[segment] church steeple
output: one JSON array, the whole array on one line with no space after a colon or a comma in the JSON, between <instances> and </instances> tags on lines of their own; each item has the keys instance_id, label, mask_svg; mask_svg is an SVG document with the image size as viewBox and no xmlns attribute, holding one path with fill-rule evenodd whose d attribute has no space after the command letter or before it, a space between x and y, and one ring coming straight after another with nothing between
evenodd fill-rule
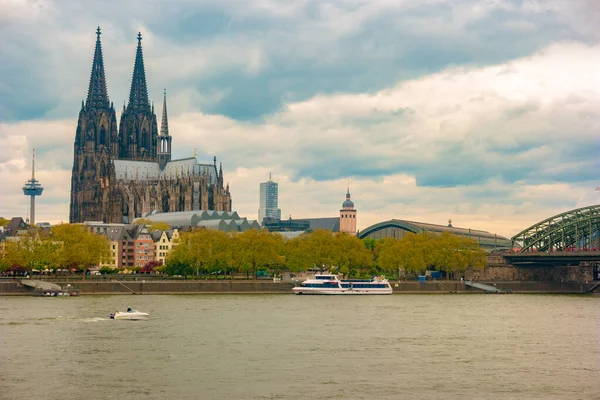
<instances>
[{"instance_id":1,"label":"church steeple","mask_svg":"<svg viewBox=\"0 0 600 400\"><path fill-rule=\"evenodd\" d=\"M141 42L142 38L141 33L138 33L137 38L138 42L128 104L121 116L121 122L119 128L120 146L119 144L120 158L127 159L150 161L157 161L159 150L159 136L156 116L149 101L143 57Z\"/></svg>"},{"instance_id":2,"label":"church steeple","mask_svg":"<svg viewBox=\"0 0 600 400\"><path fill-rule=\"evenodd\" d=\"M101 35L101 31L99 26L96 31L97 37L89 85L87 99L85 105L86 108L102 109L108 109L110 104L108 97L106 83L100 35Z\"/></svg>"},{"instance_id":3,"label":"church steeple","mask_svg":"<svg viewBox=\"0 0 600 400\"><path fill-rule=\"evenodd\" d=\"M223 174L222 161L220 164L218 177L218 181L219 187L222 187L223 185Z\"/></svg>"},{"instance_id":4,"label":"church steeple","mask_svg":"<svg viewBox=\"0 0 600 400\"><path fill-rule=\"evenodd\" d=\"M137 36L138 41L133 74L130 92L128 108L129 108L133 111L140 112L147 112L151 111L147 88L144 64L141 40L142 42L142 36L139 32Z\"/></svg>"},{"instance_id":5,"label":"church steeple","mask_svg":"<svg viewBox=\"0 0 600 400\"><path fill-rule=\"evenodd\" d=\"M167 110L166 89L164 89L163 107L161 123L160 134L158 138L159 142L158 147L158 152L159 166L162 170L171 159L171 136L169 135L168 124Z\"/></svg>"},{"instance_id":6,"label":"church steeple","mask_svg":"<svg viewBox=\"0 0 600 400\"><path fill-rule=\"evenodd\" d=\"M106 216L99 203L90 206L91 200L97 196L102 186L108 182L112 172L111 158L116 157L119 153L118 133L115 110L108 97L101 43L101 32L99 26L96 31L96 42L87 97L80 110L74 144L74 157L71 181L71 200L69 221L73 223L88 220L104 220Z\"/></svg>"},{"instance_id":7,"label":"church steeple","mask_svg":"<svg viewBox=\"0 0 600 400\"><path fill-rule=\"evenodd\" d=\"M162 114L160 133L160 136L165 136L165 137L169 136L168 126L167 109L166 93L166 89L164 89L163 107Z\"/></svg>"},{"instance_id":8,"label":"church steeple","mask_svg":"<svg viewBox=\"0 0 600 400\"><path fill-rule=\"evenodd\" d=\"M343 203L340 212L340 231L347 233L351 235L356 235L357 231L356 227L358 222L356 221L357 215L357 210L356 210L349 191L349 185L346 194L346 199Z\"/></svg>"}]
</instances>

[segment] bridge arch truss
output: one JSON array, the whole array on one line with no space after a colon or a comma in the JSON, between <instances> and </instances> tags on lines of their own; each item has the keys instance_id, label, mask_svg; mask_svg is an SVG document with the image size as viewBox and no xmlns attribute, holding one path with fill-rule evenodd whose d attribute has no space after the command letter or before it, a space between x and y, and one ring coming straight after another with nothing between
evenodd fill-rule
<instances>
[{"instance_id":1,"label":"bridge arch truss","mask_svg":"<svg viewBox=\"0 0 600 400\"><path fill-rule=\"evenodd\" d=\"M520 252L539 251L574 251L591 250L600 248L600 205L595 205L576 209L553 216L535 224L512 237L513 248L521 248Z\"/></svg>"}]
</instances>

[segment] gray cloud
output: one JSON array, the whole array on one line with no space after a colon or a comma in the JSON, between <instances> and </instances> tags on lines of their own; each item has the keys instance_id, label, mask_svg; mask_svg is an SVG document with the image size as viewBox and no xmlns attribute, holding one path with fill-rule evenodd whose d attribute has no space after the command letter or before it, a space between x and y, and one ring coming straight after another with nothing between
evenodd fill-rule
<instances>
[{"instance_id":1,"label":"gray cloud","mask_svg":"<svg viewBox=\"0 0 600 400\"><path fill-rule=\"evenodd\" d=\"M282 212L296 216L336 216L350 177L353 197L361 213L359 228L392 217L443 223L452 217L456 225L493 230L506 235L547 216L597 200L595 196L600 110L598 46L585 45L598 40L593 29L577 21L590 8L574 8L559 0L541 3L508 1L489 3L475 12L471 2L384 2L274 3L265 0L242 5L234 1L215 3L179 2L167 8L159 1L120 3L118 14L110 3L38 2L47 8L32 11L31 5L0 14L1 33L10 39L0 44L0 215L23 215L27 204L20 188L30 173L30 147L37 147L39 176L46 189L40 201L39 218L52 221L67 220L73 141L80 103L86 93L94 41L93 27L101 24L109 93L118 111L129 90L137 29L144 31L144 49L151 96L160 102L163 87L167 86L175 157L189 156L197 149L199 161L209 162L217 155L231 184L235 208L250 217L257 211L258 184L272 172L280 183Z\"/></svg>"},{"instance_id":2,"label":"gray cloud","mask_svg":"<svg viewBox=\"0 0 600 400\"><path fill-rule=\"evenodd\" d=\"M577 19L587 20L594 7L578 7L556 0L533 6L528 2L509 1L489 3L470 1L448 2L332 2L302 1L287 4L264 1L243 3L237 1L193 2L132 1L125 3L113 1L83 5L75 1L23 3L7 13L4 35L10 39L0 44L0 76L11 76L10 80L0 78L0 111L4 120L74 116L73 106L84 97L93 48L95 25L102 25L105 33L103 40L110 96L119 106L126 97L133 61L136 30L146 33L145 47L150 91L158 101L163 86L179 90L191 87L204 101L183 103L178 112L202 110L240 120L254 120L280 110L286 103L306 100L319 93L354 92L375 92L397 82L442 70L448 66L492 64L529 54L553 42L566 40L591 41L598 39L594 31L580 27Z\"/></svg>"}]
</instances>

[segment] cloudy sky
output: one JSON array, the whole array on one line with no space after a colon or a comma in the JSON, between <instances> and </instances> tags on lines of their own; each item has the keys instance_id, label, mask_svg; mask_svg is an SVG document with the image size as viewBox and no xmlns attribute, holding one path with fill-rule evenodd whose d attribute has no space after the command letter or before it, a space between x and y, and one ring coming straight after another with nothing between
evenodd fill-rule
<instances>
[{"instance_id":1,"label":"cloudy sky","mask_svg":"<svg viewBox=\"0 0 600 400\"><path fill-rule=\"evenodd\" d=\"M570 209L600 203L600 73L600 2L596 0L187 0L159 1L0 0L0 217L27 216L28 202L21 189L31 172L30 150L36 147L36 176L46 188L38 200L37 221L67 222L76 119L87 89L98 25L102 30L102 41L109 96L119 111L129 92L138 30L142 35L149 94L160 111L163 87L167 89L174 158L191 156L196 148L199 161L208 162L216 155L231 186L234 210L251 219L256 219L260 184L271 173L279 183L281 215L295 218L337 216L348 184L358 210L358 229L393 218L443 224L451 219L454 226L491 231L509 237L538 221Z\"/></svg>"}]
</instances>

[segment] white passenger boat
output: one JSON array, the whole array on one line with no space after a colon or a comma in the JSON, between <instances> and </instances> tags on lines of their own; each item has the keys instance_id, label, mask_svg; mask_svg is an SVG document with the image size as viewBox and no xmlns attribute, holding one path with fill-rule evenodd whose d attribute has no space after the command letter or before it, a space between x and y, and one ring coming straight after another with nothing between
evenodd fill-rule
<instances>
[{"instance_id":1,"label":"white passenger boat","mask_svg":"<svg viewBox=\"0 0 600 400\"><path fill-rule=\"evenodd\" d=\"M387 294L392 294L393 290L388 281L382 276L369 280L351 279L341 280L334 274L316 274L313 279L307 279L292 289L297 295L313 295L317 294L328 295L361 295L376 294L380 295Z\"/></svg>"},{"instance_id":2,"label":"white passenger boat","mask_svg":"<svg viewBox=\"0 0 600 400\"><path fill-rule=\"evenodd\" d=\"M129 309L125 312L117 311L113 314L109 314L111 319L134 320L146 320L150 314L142 312L128 308Z\"/></svg>"}]
</instances>

